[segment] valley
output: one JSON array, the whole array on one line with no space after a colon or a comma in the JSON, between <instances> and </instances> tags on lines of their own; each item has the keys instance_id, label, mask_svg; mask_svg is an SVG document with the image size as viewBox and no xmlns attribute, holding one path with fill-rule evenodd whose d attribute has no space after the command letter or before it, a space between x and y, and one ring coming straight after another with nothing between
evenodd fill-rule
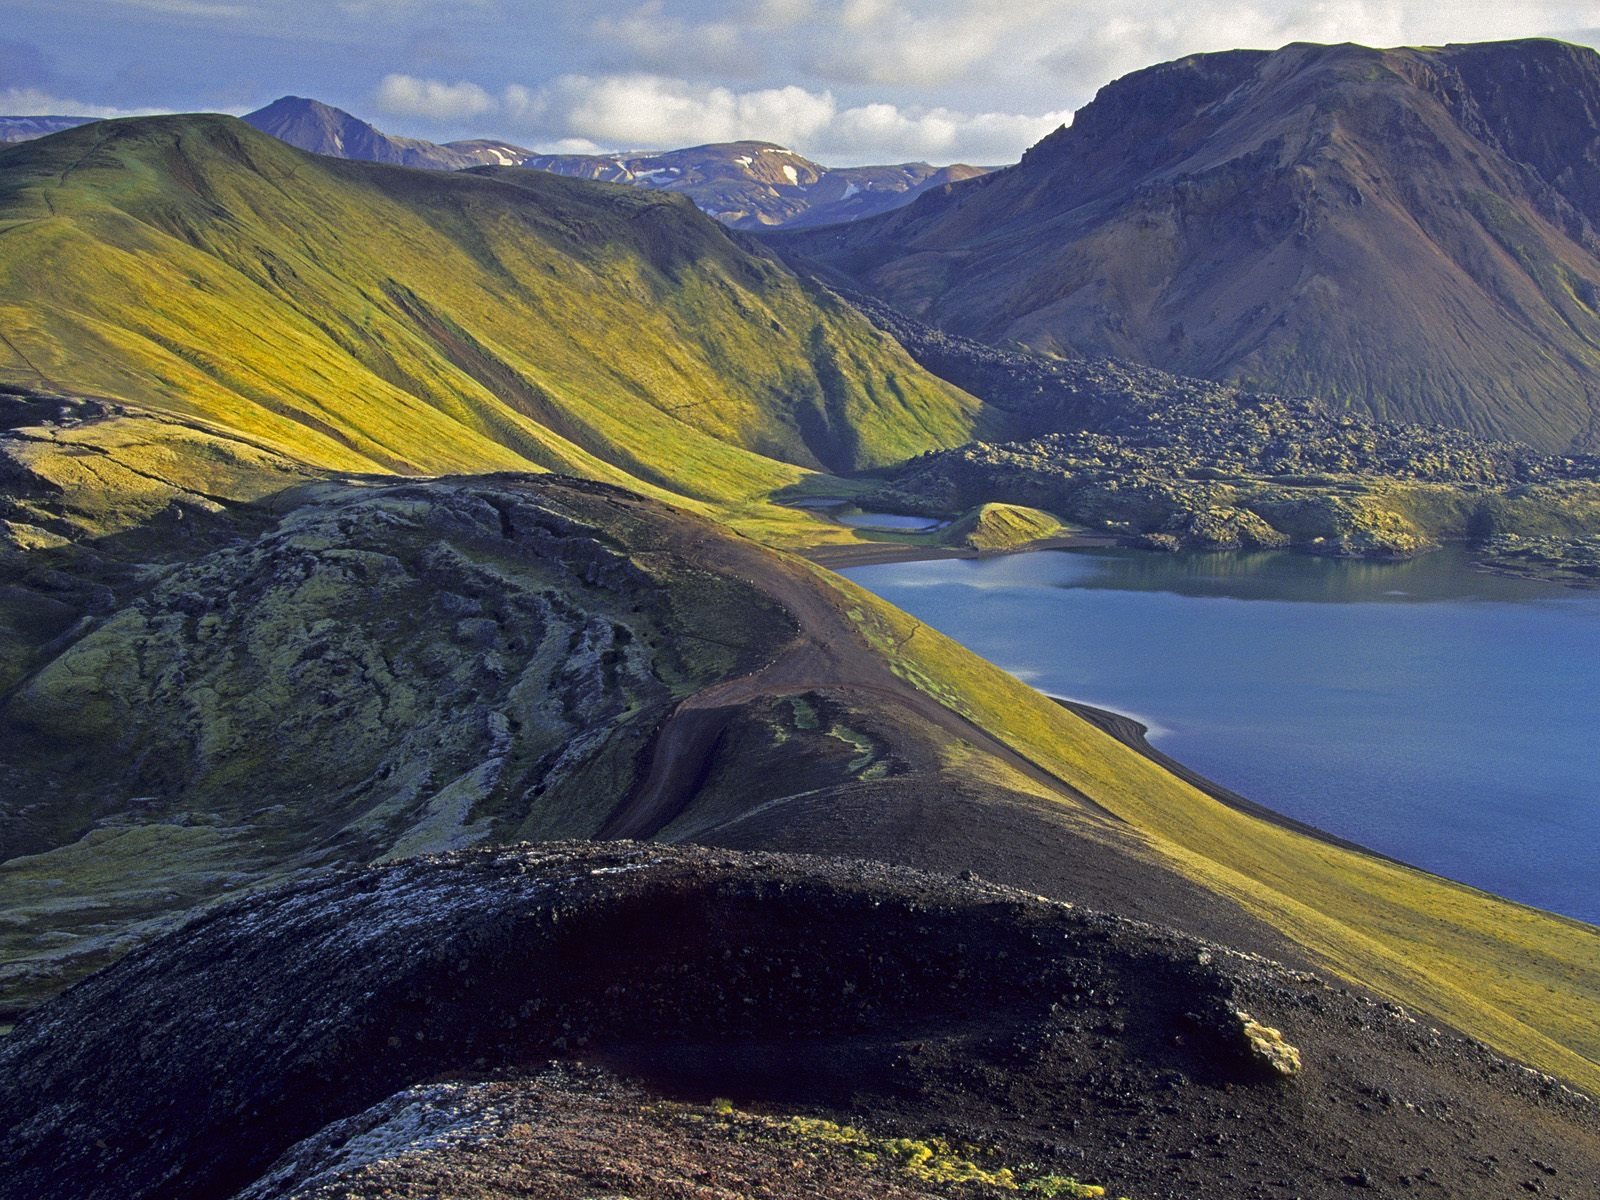
<instances>
[{"instance_id":1,"label":"valley","mask_svg":"<svg viewBox=\"0 0 1600 1200\"><path fill-rule=\"evenodd\" d=\"M315 155L234 118L200 114L94 121L0 149L0 1016L0 1197L666 1196L1126 1196L1133 1200L1539 1192L1581 1200L1600 1171L1600 936L1579 870L1566 891L1520 892L1426 855L1429 837L1481 815L1451 794L1489 784L1447 741L1396 747L1420 771L1404 844L1325 817L1386 804L1380 782L1309 755L1312 790L1172 743L1180 768L1107 719L1045 693L1127 706L1185 691L1198 712L1222 668L1176 669L1194 642L1238 660L1272 634L1287 677L1318 654L1345 668L1373 646L1414 691L1381 702L1455 717L1490 706L1504 661L1427 674L1423 630L1329 632L1353 608L1407 609L1381 580L1470 577L1507 602L1596 584L1600 464L1587 433L1587 166L1549 171L1545 143L1512 117L1500 55L1520 56L1533 93L1587 88L1594 55L1510 42L1494 50L1303 47L1187 59L1123 79L1013 168L929 185L905 207L821 229L752 233L707 214L693 189L640 185L649 163L568 163L572 176L504 161L422 161L432 143ZM1252 356L1163 354L1140 331L1151 306L1129 291L1116 337L1102 337L1018 263L1060 279L1096 237L1160 246L1162 197L1216 206L1220 226L1299 252L1323 225L1252 224L1166 160L1169 127L1208 139L1231 180L1242 127L1280 139L1248 162L1276 188L1343 118L1295 88L1377 112L1401 103L1453 152L1468 134L1527 169L1482 157L1481 180L1547 237L1518 260L1562 320L1481 326L1509 358L1438 364L1434 334L1367 311L1405 350L1362 344L1321 375L1264 334ZM1278 738L1297 716L1325 751L1361 743L1300 692L1228 677L1262 707L1236 719L1234 750ZM1484 634L1578 707L1594 647L1520 627ZM1587 769L1527 747L1519 776L1551 803L1581 802ZM1112 615L1147 655L1113 687L1084 656L1041 667L1042 647L1115 649ZM1300 309L1260 286L1258 249L1229 248L1241 279L1291 341ZM347 114L294 104L280 134L360 139ZM1432 380L1473 378L1454 405L1399 381L1401 359ZM1192 602L1219 600L1259 615L1226 632ZM1247 600L1260 567L1311 591ZM1440 630L1483 618L1476 594L1451 596ZM1021 586L1103 610L1017 607ZM1300 145L1283 130L1312 108L1334 124ZM1532 814L1534 859L1574 853ZM1065 160L1081 192L1041 209ZM1377 192L1356 223L1369 232L1393 215ZM1312 601L1353 579L1362 605Z\"/></svg>"}]
</instances>

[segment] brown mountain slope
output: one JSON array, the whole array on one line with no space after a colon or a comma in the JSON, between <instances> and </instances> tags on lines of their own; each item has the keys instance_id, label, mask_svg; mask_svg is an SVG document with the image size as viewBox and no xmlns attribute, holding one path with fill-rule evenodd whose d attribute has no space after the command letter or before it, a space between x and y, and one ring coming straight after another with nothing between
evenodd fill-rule
<instances>
[{"instance_id":1,"label":"brown mountain slope","mask_svg":"<svg viewBox=\"0 0 1600 1200\"><path fill-rule=\"evenodd\" d=\"M342 110L311 99L287 95L241 118L248 124L291 145L310 152L333 157L429 169L454 170L500 159L482 157L462 149L421 140L390 135Z\"/></svg>"},{"instance_id":2,"label":"brown mountain slope","mask_svg":"<svg viewBox=\"0 0 1600 1200\"><path fill-rule=\"evenodd\" d=\"M1396 50L1298 44L1275 51L1201 55L1137 72L1106 87L1073 123L1035 146L1017 168L925 196L903 211L850 228L783 236L784 251L846 277L945 328L989 341L1017 340L1044 350L1114 355L1270 390L1318 393L1386 417L1447 423L1554 448L1595 445L1600 435L1600 258L1600 57L1589 49L1543 40Z\"/></svg>"}]
</instances>

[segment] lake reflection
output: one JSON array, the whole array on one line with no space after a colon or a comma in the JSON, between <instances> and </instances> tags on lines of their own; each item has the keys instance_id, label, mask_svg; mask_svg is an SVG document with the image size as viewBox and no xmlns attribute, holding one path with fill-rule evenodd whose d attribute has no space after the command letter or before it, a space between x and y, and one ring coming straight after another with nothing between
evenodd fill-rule
<instances>
[{"instance_id":1,"label":"lake reflection","mask_svg":"<svg viewBox=\"0 0 1600 1200\"><path fill-rule=\"evenodd\" d=\"M1415 864L1521 900L1595 922L1600 916L1600 594L1477 573L1452 551L1400 563L1319 559L1286 553L1165 555L1138 551L1055 551L1021 555L863 567L846 572L851 578L1046 691L1140 715L1163 750L1252 799Z\"/></svg>"}]
</instances>

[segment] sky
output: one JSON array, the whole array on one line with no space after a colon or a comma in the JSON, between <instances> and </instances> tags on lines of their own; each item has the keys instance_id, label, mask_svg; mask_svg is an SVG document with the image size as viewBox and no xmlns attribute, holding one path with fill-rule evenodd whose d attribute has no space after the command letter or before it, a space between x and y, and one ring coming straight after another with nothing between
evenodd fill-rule
<instances>
[{"instance_id":1,"label":"sky","mask_svg":"<svg viewBox=\"0 0 1600 1200\"><path fill-rule=\"evenodd\" d=\"M1058 0L0 0L0 115L117 115L156 111L249 111L285 94L309 96L348 110L390 133L438 140L495 136L542 152L663 148L750 137L779 142L830 165L913 161L1004 164L1064 122L1104 84L1134 69L1197 52L1313 41L1393 46L1546 35L1600 47L1600 0L1148 0L1116 3Z\"/></svg>"}]
</instances>

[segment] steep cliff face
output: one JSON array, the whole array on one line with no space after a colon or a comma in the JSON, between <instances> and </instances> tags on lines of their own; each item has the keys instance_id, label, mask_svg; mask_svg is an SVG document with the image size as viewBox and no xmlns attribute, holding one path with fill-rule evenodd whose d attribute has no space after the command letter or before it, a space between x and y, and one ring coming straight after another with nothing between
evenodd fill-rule
<instances>
[{"instance_id":1,"label":"steep cliff face","mask_svg":"<svg viewBox=\"0 0 1600 1200\"><path fill-rule=\"evenodd\" d=\"M1384 417L1441 422L1556 449L1597 444L1600 358L1600 208L1600 55L1550 40L1419 49L1292 45L1278 51L1202 55L1137 72L1106 87L1073 123L1036 145L1016 168L954 188L860 227L788 236L778 244L953 331L1065 353L1109 354L1267 390L1315 393Z\"/></svg>"}]
</instances>

